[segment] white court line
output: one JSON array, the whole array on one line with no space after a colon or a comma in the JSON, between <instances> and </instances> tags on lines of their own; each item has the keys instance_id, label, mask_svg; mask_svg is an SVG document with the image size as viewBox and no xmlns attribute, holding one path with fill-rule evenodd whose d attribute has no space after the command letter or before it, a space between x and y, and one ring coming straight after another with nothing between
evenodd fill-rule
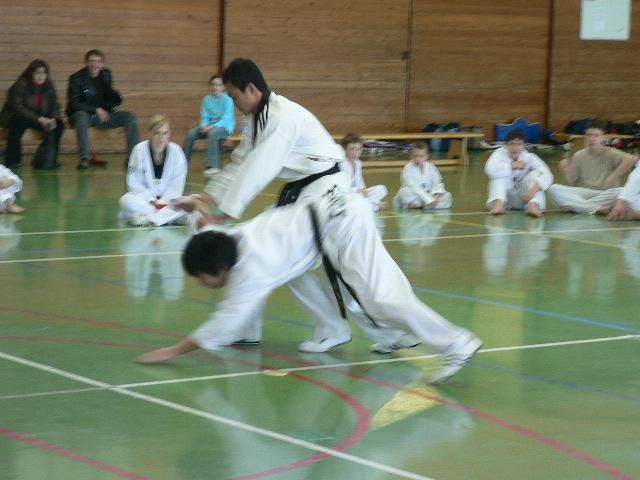
<instances>
[{"instance_id":1,"label":"white court line","mask_svg":"<svg viewBox=\"0 0 640 480\"><path fill-rule=\"evenodd\" d=\"M26 232L0 233L0 237L9 236L21 236L44 235L69 234L92 233L119 232L136 230L137 231L149 230L154 227L145 228L137 227L127 227L125 228L99 229L75 230L44 231L34 232ZM174 226L168 225L163 227L163 229L167 229L186 228L183 226Z\"/></svg>"},{"instance_id":2,"label":"white court line","mask_svg":"<svg viewBox=\"0 0 640 480\"><path fill-rule=\"evenodd\" d=\"M117 258L138 256L161 255L169 255L182 254L182 251L168 251L166 252L148 252L124 254L95 255L89 256L65 257L42 258L28 259L4 260L0 261L0 264L9 264L23 263L44 262L63 261L76 260L101 259Z\"/></svg>"},{"instance_id":3,"label":"white court line","mask_svg":"<svg viewBox=\"0 0 640 480\"><path fill-rule=\"evenodd\" d=\"M96 387L108 389L113 392L184 413L253 433L279 441L362 465L366 467L413 480L434 480L429 477L396 468L323 446L265 429L200 410L170 401L118 387L87 377L82 376L60 369L12 355L0 351L0 358L46 372Z\"/></svg>"},{"instance_id":4,"label":"white court line","mask_svg":"<svg viewBox=\"0 0 640 480\"><path fill-rule=\"evenodd\" d=\"M425 240L450 239L460 239L499 236L516 235L548 235L552 237L554 234L563 233L577 233L601 231L622 230L635 230L640 229L640 225L636 227L625 227L594 229L573 229L537 232L521 231L510 231L491 233L485 233L458 235L406 238L408 237L383 239L383 243L390 242L416 241ZM155 252L123 254L97 255L85 256L63 257L25 259L5 260L0 260L0 264L9 264L58 261L98 259L107 258L119 258L133 256L181 254L183 251L172 251L168 252ZM617 248L634 250L636 247L628 247L620 245L609 245ZM85 232L100 232L100 230L88 230ZM39 234L47 232L34 232L31 234ZM83 231L65 232L68 233L74 233ZM116 229L103 231L118 231ZM559 238L562 240L569 240L571 239ZM53 233L66 233L64 232L50 232Z\"/></svg>"},{"instance_id":5,"label":"white court line","mask_svg":"<svg viewBox=\"0 0 640 480\"><path fill-rule=\"evenodd\" d=\"M264 374L264 370L254 370L250 371L174 379L132 383L98 388L79 389L0 396L0 400L72 393L120 388L134 388L192 382L222 379ZM327 370L339 368L348 368L356 366L374 365L390 363L410 362L435 358L439 356L438 354L428 354L424 355L415 355L365 361L302 366L277 369L279 371L290 373L318 370ZM478 354L486 353L556 347L633 339L640 339L640 335L624 335L618 336L556 342L488 348L479 350Z\"/></svg>"}]
</instances>

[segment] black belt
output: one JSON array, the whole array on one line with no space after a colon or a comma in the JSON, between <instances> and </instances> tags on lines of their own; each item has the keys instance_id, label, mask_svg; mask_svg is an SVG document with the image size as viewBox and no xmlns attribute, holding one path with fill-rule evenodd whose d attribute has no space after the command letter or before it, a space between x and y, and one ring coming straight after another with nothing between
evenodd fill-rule
<instances>
[{"instance_id":1,"label":"black belt","mask_svg":"<svg viewBox=\"0 0 640 480\"><path fill-rule=\"evenodd\" d=\"M340 312L343 319L347 319L346 307L342 296L338 280L342 282L346 289L361 308L373 326L378 327L376 321L365 310L352 287L346 283L341 275L335 268L328 257L323 250L319 224L316 213L312 205L310 203L309 208L314 235L317 247L321 255L324 269L328 278L337 301Z\"/></svg>"},{"instance_id":2,"label":"black belt","mask_svg":"<svg viewBox=\"0 0 640 480\"><path fill-rule=\"evenodd\" d=\"M287 183L282 189L276 204L277 207L283 206L288 204L295 203L300 194L302 189L323 176L330 175L341 172L337 163L335 163L333 167L325 171L311 175L299 180Z\"/></svg>"}]
</instances>

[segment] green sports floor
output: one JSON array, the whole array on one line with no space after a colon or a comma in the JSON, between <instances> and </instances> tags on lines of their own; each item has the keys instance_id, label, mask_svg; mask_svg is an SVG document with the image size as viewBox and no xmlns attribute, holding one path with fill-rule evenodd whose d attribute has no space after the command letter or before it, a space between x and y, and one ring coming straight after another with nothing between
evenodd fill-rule
<instances>
[{"instance_id":1,"label":"green sports floor","mask_svg":"<svg viewBox=\"0 0 640 480\"><path fill-rule=\"evenodd\" d=\"M172 344L202 322L222 298L221 293L202 288L180 270L180 251L187 238L185 227L129 228L117 223L118 199L125 189L120 156L113 156L108 168L78 173L72 155L63 155L63 169L51 174L22 167L24 215L0 218L0 480L214 479L351 480L404 479L466 480L471 479L640 479L640 222L611 223L602 218L549 211L541 220L515 212L493 219L484 210L486 182L482 168L488 152L473 152L471 166L442 169L445 183L455 197L452 211L434 214L382 211L378 224L388 250L405 271L420 298L455 323L470 328L484 340L484 347L466 368L440 388L424 383L439 361L421 346L385 356L369 353L369 341L354 325L353 342L326 354L300 354L295 346L310 336L313 325L286 289L277 289L266 307L262 345L186 356L161 366L140 366L132 360L143 351ZM399 185L399 170L364 171L368 185L385 183L393 196ZM201 153L191 162L188 191L198 191L203 185ZM278 185L273 185L252 204L247 215L254 216L273 200ZM556 175L560 151L542 153Z\"/></svg>"}]
</instances>

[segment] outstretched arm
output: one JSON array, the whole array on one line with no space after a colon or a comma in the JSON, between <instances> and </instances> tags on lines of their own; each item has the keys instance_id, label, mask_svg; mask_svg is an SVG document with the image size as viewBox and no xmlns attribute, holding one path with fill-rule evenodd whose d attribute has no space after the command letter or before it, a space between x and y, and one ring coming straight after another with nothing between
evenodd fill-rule
<instances>
[{"instance_id":1,"label":"outstretched arm","mask_svg":"<svg viewBox=\"0 0 640 480\"><path fill-rule=\"evenodd\" d=\"M195 342L188 337L172 346L154 350L143 354L137 357L135 361L142 364L154 364L168 361L178 356L201 348Z\"/></svg>"}]
</instances>

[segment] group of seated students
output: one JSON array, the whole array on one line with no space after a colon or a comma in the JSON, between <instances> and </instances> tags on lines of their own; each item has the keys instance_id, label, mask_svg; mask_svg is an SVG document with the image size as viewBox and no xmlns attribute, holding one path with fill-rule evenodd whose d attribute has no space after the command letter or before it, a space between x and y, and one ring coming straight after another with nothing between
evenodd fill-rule
<instances>
[{"instance_id":1,"label":"group of seated students","mask_svg":"<svg viewBox=\"0 0 640 480\"><path fill-rule=\"evenodd\" d=\"M209 80L211 91L202 101L200 125L187 132L183 149L169 141L169 120L165 117L154 115L149 124L151 140L140 143L137 118L134 113L118 109L124 98L113 86L113 75L105 65L105 54L94 48L85 54L86 66L69 77L66 113L69 122L75 129L78 148L78 169L85 170L92 166L104 166L108 162L97 159L91 148L89 128L108 129L123 128L127 139L127 153L124 164L128 171L128 194L120 201L123 208L122 217L136 224L146 224L144 217L149 214L149 205L141 206L140 199L147 195L155 198L152 204L153 209L162 210L159 206L182 195L187 171L186 162L190 160L196 139L208 139L205 175L212 175L220 171L221 142L235 130L234 101L225 93L221 75L214 75ZM33 157L33 168L40 170L54 170L59 168L58 156L59 144L64 128L60 104L51 78L49 66L45 60L37 59L31 62L9 89L0 116L0 126L8 130L3 166L0 166L0 212L19 213L25 210L15 203L15 194L22 189L22 181L12 170L22 167L22 137L28 128L41 133L42 140Z\"/></svg>"},{"instance_id":2,"label":"group of seated students","mask_svg":"<svg viewBox=\"0 0 640 480\"><path fill-rule=\"evenodd\" d=\"M554 178L548 166L541 158L527 150L523 132L515 129L508 134L505 145L494 151L487 160L484 170L489 180L486 206L492 215L504 214L508 210L521 210L532 217L541 217L546 209L545 191L562 211L575 213L604 214L609 220L628 219L640 219L640 166L630 174L624 188L619 186L621 176L630 171L639 160L636 156L604 145L605 133L603 124L595 122L586 129L586 147L560 162L560 169L564 174L567 185L553 184ZM410 152L411 161L403 168L401 175L401 186L393 201L396 209L447 209L452 206L453 200L451 193L446 190L437 167L429 161L430 153L428 145L422 141L413 142ZM384 206L383 198L387 195L387 187L380 185L366 188L362 176L362 165L360 159L363 147L363 140L355 134L349 134L341 140L347 159L345 170L352 178L352 190L361 192L369 201L375 210Z\"/></svg>"},{"instance_id":3,"label":"group of seated students","mask_svg":"<svg viewBox=\"0 0 640 480\"><path fill-rule=\"evenodd\" d=\"M195 141L202 138L208 141L205 159L205 176L213 176L221 171L221 142L235 130L234 103L225 91L221 75L214 75L209 80L210 92L202 101L200 124L188 131L182 148L170 140L170 121L162 115L154 115L149 122L150 140L139 142L136 114L116 109L123 101L121 94L113 88L111 71L105 67L105 55L95 48L85 54L86 66L69 77L67 115L76 132L78 146L79 170L106 163L92 157L88 128L92 127L101 129L124 128L127 140L127 192L121 199L121 219L133 225L162 224L178 220L180 215L170 209L170 203L183 195L188 167ZM504 146L492 153L485 165L485 173L489 177L487 207L492 215L504 214L506 210L522 210L534 217L541 217L546 207L545 191L564 212L606 214L608 219L640 219L640 173L637 168L630 176L624 189L619 186L619 178L632 169L637 160L634 156L604 145L605 127L596 122L586 129L586 148L559 162L568 185L554 184L551 171L543 160L527 150L523 133L517 130L510 131ZM64 128L59 105L47 62L39 59L33 61L10 88L0 118L0 124L8 129L4 166L0 166L0 212L21 213L24 209L15 203L15 194L22 188L22 181L9 169L21 166L21 138L28 128L40 130L43 139L34 156L33 166L37 169L54 169L59 167L57 159L59 142ZM396 209L449 209L453 202L452 194L446 190L440 172L430 160L429 146L418 140L410 149L410 161L401 171L401 187L392 201ZM387 188L383 185L365 187L360 159L364 143L357 134L349 134L341 140L346 158L341 167L350 176L352 189L366 197L374 210L386 207Z\"/></svg>"}]
</instances>

